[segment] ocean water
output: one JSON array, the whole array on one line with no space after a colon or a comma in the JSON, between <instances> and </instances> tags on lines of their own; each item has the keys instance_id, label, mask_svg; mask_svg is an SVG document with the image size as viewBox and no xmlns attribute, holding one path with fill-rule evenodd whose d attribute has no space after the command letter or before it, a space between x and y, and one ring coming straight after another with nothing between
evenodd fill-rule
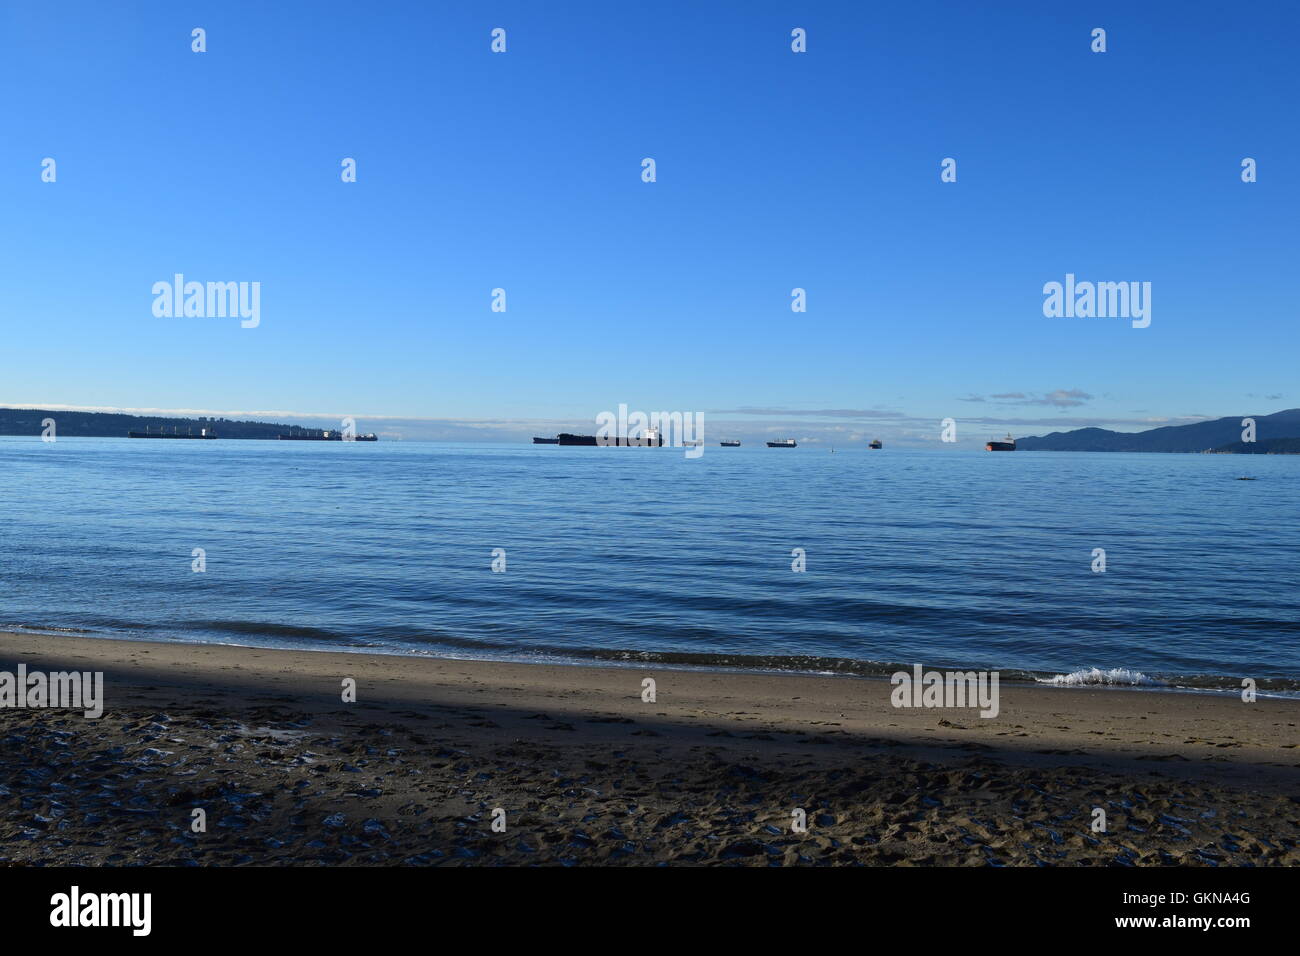
<instances>
[{"instance_id":1,"label":"ocean water","mask_svg":"<svg viewBox=\"0 0 1300 956\"><path fill-rule=\"evenodd\" d=\"M1300 690L1300 457L977 452L708 446L702 458L688 461L681 450L430 443L305 443L0 437L0 628L181 641L545 661L648 663L866 674L887 673L900 664L1001 670L1004 675L1072 683L1230 688L1248 676L1277 691ZM1094 548L1106 549L1106 572L1092 571ZM506 571L491 571L495 548L505 549ZM792 572L795 548L805 549L806 571ZM206 571L193 571L195 548L205 550Z\"/></svg>"}]
</instances>

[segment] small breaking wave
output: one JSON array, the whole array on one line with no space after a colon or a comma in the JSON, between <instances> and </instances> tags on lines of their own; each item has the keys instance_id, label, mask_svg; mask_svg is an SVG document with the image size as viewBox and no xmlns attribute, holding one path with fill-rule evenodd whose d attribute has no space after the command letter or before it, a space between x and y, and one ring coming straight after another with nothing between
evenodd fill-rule
<instances>
[{"instance_id":1,"label":"small breaking wave","mask_svg":"<svg viewBox=\"0 0 1300 956\"><path fill-rule=\"evenodd\" d=\"M1067 674L1060 674L1046 678L1035 678L1038 683L1060 686L1086 686L1090 685L1164 687L1170 686L1168 683L1148 676L1140 672L1126 668L1113 668L1105 670L1095 667L1081 669Z\"/></svg>"}]
</instances>

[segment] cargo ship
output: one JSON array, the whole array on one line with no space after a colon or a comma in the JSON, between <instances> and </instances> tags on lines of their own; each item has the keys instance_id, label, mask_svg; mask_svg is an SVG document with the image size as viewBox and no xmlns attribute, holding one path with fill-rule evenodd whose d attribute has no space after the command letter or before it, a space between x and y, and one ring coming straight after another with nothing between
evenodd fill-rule
<instances>
[{"instance_id":1,"label":"cargo ship","mask_svg":"<svg viewBox=\"0 0 1300 956\"><path fill-rule=\"evenodd\" d=\"M1016 451L1016 440L1008 433L1005 439L1000 441L991 440L985 444L985 451Z\"/></svg>"},{"instance_id":2,"label":"cargo ship","mask_svg":"<svg viewBox=\"0 0 1300 956\"><path fill-rule=\"evenodd\" d=\"M719 443L721 447L740 447L742 443L738 440L726 440Z\"/></svg>"},{"instance_id":3,"label":"cargo ship","mask_svg":"<svg viewBox=\"0 0 1300 956\"><path fill-rule=\"evenodd\" d=\"M793 448L797 447L797 442L793 439L780 439L766 442L768 448Z\"/></svg>"},{"instance_id":4,"label":"cargo ship","mask_svg":"<svg viewBox=\"0 0 1300 956\"><path fill-rule=\"evenodd\" d=\"M551 438L533 437L532 442L534 444L541 444L545 445L560 444L558 437Z\"/></svg>"},{"instance_id":5,"label":"cargo ship","mask_svg":"<svg viewBox=\"0 0 1300 956\"><path fill-rule=\"evenodd\" d=\"M629 447L659 447L663 446L663 440L656 429L646 428L640 437L579 435L567 433L562 433L557 436L556 443L562 446L606 446Z\"/></svg>"},{"instance_id":6,"label":"cargo ship","mask_svg":"<svg viewBox=\"0 0 1300 956\"><path fill-rule=\"evenodd\" d=\"M373 442L377 441L377 437L374 433L358 434L350 439L344 438L343 433L339 431L325 430L316 433L304 433L282 434L278 435L278 440L313 441L342 441Z\"/></svg>"},{"instance_id":7,"label":"cargo ship","mask_svg":"<svg viewBox=\"0 0 1300 956\"><path fill-rule=\"evenodd\" d=\"M186 439L209 440L218 438L215 434L210 434L206 428L200 430L199 434L193 434L191 429L185 434L180 434L174 429L173 433L166 433L161 430L155 434L148 425L145 432L129 431L128 438L170 439Z\"/></svg>"},{"instance_id":8,"label":"cargo ship","mask_svg":"<svg viewBox=\"0 0 1300 956\"><path fill-rule=\"evenodd\" d=\"M873 439L869 444L869 449L879 449L883 448L883 442L879 439Z\"/></svg>"}]
</instances>

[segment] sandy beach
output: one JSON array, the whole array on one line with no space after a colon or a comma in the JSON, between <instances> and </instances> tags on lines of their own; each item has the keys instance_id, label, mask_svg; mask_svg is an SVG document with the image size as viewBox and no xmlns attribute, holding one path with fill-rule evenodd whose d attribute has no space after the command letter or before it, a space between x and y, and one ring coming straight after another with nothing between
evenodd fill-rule
<instances>
[{"instance_id":1,"label":"sandy beach","mask_svg":"<svg viewBox=\"0 0 1300 956\"><path fill-rule=\"evenodd\" d=\"M13 864L166 865L593 865L1296 865L1300 855L1300 701L1173 693L1002 685L999 716L985 720L973 709L895 709L887 681L817 676L545 665L0 634L0 670L104 671L105 714L96 721L69 710L2 709L0 862ZM1106 811L1106 832L1092 832L1095 807ZM356 702L343 702L344 679L355 680ZM193 810L205 811L206 831L192 831ZM656 682L654 703L642 699L646 677ZM796 808L806 816L806 833L793 830Z\"/></svg>"}]
</instances>

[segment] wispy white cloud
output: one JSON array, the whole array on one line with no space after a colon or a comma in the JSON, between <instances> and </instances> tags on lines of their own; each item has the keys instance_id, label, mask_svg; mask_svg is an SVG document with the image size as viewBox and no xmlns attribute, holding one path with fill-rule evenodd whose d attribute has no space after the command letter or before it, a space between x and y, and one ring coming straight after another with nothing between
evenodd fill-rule
<instances>
[{"instance_id":1,"label":"wispy white cloud","mask_svg":"<svg viewBox=\"0 0 1300 956\"><path fill-rule=\"evenodd\" d=\"M973 394L958 401L982 403L988 402L1006 405L1054 407L1063 408L1078 407L1092 400L1095 396L1080 389L1057 389L1043 393L1009 392L992 394L987 398Z\"/></svg>"}]
</instances>

